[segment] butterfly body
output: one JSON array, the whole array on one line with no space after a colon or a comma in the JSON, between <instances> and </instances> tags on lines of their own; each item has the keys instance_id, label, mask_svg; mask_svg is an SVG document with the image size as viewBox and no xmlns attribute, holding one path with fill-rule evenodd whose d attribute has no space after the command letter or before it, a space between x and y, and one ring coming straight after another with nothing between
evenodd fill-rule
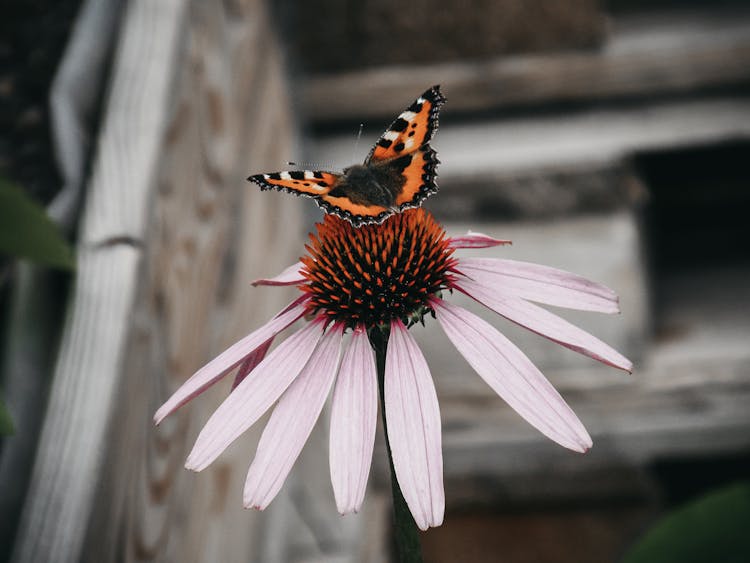
<instances>
[{"instance_id":1,"label":"butterfly body","mask_svg":"<svg viewBox=\"0 0 750 563\"><path fill-rule=\"evenodd\" d=\"M376 143L363 164L350 166L341 173L308 170L283 172L250 176L248 180L255 182L264 190L273 189L313 198L325 212L334 214L349 221L356 227L367 224L380 223L388 217L403 210L420 206L425 199L437 191L436 177L437 153L428 145L437 127L438 112L445 100L436 85L424 93L396 119Z\"/></svg>"}]
</instances>

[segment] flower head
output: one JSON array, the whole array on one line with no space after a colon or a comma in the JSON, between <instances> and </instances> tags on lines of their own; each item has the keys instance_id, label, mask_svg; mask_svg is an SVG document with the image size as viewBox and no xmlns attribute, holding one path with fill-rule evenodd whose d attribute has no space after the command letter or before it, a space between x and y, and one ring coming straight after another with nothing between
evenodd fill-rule
<instances>
[{"instance_id":1,"label":"flower head","mask_svg":"<svg viewBox=\"0 0 750 563\"><path fill-rule=\"evenodd\" d=\"M453 251L464 248L484 248L509 243L476 233L450 238L428 212L418 208L394 215L381 224L357 228L329 214L310 237L306 256L275 278L258 280L255 285L297 285L302 295L264 325L215 358L184 383L155 414L156 423L236 368L234 390L205 424L185 465L198 472L215 460L221 452L278 401L262 435L245 484L244 505L264 509L278 493L310 433L333 386L330 435L331 478L338 509L343 514L360 510L371 463L377 415L378 381L371 339L387 341L383 399L394 468L402 493L420 529L441 524L444 510L440 417L437 397L427 362L407 328L427 315L434 316L450 340L473 368L512 408L549 438L570 449L584 453L593 442L577 417L533 363L494 327L467 310L445 301L446 294L459 290L504 317L562 345L614 367L630 371L632 363L598 339L531 302L606 313L618 312L617 296L610 289L570 273L536 264L491 258L457 258ZM304 316L308 323L269 353L274 336ZM352 332L340 363L339 358L345 332Z\"/></svg>"},{"instance_id":2,"label":"flower head","mask_svg":"<svg viewBox=\"0 0 750 563\"><path fill-rule=\"evenodd\" d=\"M398 214L389 219L387 226L373 225L355 228L349 223L330 215L325 216L323 223L317 225L317 236L311 234L308 255L302 258L302 275L307 282L299 287L308 294L307 311L313 315L321 314L350 328L361 325L367 328L389 326L392 319L398 319L407 324L421 320L430 307L430 299L452 285L456 261L444 230L429 214L420 209Z\"/></svg>"}]
</instances>

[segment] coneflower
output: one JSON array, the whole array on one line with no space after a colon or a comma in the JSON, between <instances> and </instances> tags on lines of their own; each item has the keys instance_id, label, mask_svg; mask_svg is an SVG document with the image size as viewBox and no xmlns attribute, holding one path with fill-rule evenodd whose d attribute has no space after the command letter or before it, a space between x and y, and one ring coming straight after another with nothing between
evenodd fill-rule
<instances>
[{"instance_id":1,"label":"coneflower","mask_svg":"<svg viewBox=\"0 0 750 563\"><path fill-rule=\"evenodd\" d=\"M415 209L393 215L382 223L355 228L340 218L327 214L310 238L305 257L276 277L257 281L256 285L297 285L301 295L267 323L232 346L190 377L155 413L156 423L236 369L234 390L207 421L187 459L186 467L199 472L213 462L231 443L277 403L264 430L246 480L243 505L263 510L278 493L312 430L333 385L330 430L330 470L336 504L342 514L358 511L362 504L371 463L376 425L380 371L386 433L398 486L419 529L441 525L444 512L440 412L428 364L407 328L433 316L468 363L515 411L549 438L572 451L585 452L593 443L581 422L544 376L518 348L486 321L447 301L454 291L461 292L506 318L557 343L616 368L631 371L632 363L600 340L533 303L607 313L619 312L617 297L612 290L568 272L530 263L492 258L460 258L454 252L463 248L486 248L509 243L476 233L451 238L425 210ZM302 317L305 325L268 353L274 336ZM339 363L345 333L352 334Z\"/></svg>"}]
</instances>

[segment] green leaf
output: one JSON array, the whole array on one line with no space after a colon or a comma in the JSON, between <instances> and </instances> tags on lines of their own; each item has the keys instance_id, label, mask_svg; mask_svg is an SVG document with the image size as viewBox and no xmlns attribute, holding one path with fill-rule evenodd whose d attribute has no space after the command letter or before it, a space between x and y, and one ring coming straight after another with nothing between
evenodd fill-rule
<instances>
[{"instance_id":1,"label":"green leaf","mask_svg":"<svg viewBox=\"0 0 750 563\"><path fill-rule=\"evenodd\" d=\"M0 255L5 254L13 257L24 258L50 266L67 269L74 269L73 254L69 245L60 233L56 225L51 221L42 207L31 199L19 188L0 178Z\"/></svg>"},{"instance_id":2,"label":"green leaf","mask_svg":"<svg viewBox=\"0 0 750 563\"><path fill-rule=\"evenodd\" d=\"M7 410L3 401L0 399L0 436L9 435L14 434L14 426L10 414Z\"/></svg>"},{"instance_id":3,"label":"green leaf","mask_svg":"<svg viewBox=\"0 0 750 563\"><path fill-rule=\"evenodd\" d=\"M725 488L705 496L667 515L653 526L626 556L621 563L744 563L750 561L750 483L742 483Z\"/></svg>"}]
</instances>

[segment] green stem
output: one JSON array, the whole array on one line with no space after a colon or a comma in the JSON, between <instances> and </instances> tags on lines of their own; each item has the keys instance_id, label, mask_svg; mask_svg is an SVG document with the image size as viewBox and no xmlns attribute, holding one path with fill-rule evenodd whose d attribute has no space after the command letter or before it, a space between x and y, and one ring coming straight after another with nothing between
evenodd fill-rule
<instances>
[{"instance_id":1,"label":"green stem","mask_svg":"<svg viewBox=\"0 0 750 563\"><path fill-rule=\"evenodd\" d=\"M369 333L370 342L375 352L381 405L381 413L389 463L394 513L394 527L395 541L398 560L402 563L419 563L423 562L418 529L401 491L395 472L387 429L387 424L384 397L384 384L385 364L389 330L374 328Z\"/></svg>"}]
</instances>

